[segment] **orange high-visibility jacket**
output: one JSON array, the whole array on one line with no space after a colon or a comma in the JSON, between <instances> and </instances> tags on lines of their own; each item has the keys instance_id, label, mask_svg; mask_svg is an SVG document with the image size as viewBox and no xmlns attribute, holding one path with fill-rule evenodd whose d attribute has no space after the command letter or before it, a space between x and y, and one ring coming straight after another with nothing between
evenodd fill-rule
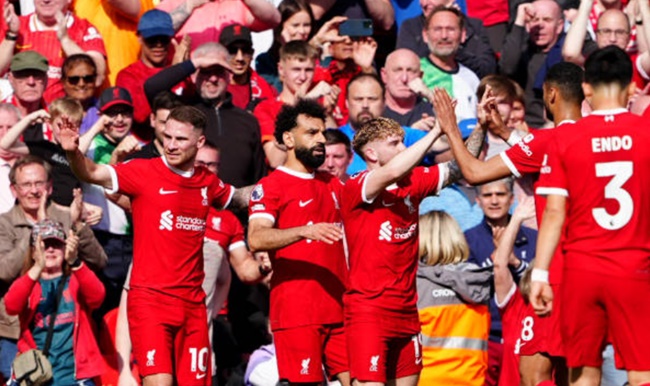
<instances>
[{"instance_id":1,"label":"orange high-visibility jacket","mask_svg":"<svg viewBox=\"0 0 650 386\"><path fill-rule=\"evenodd\" d=\"M482 267L469 263L460 263L442 266L427 266L420 263L417 276L418 302L419 317L422 325L423 369L420 375L419 385L465 385L480 386L484 385L488 361L488 338L490 323L488 304L490 297L490 280L492 276L492 267Z\"/></svg>"}]
</instances>

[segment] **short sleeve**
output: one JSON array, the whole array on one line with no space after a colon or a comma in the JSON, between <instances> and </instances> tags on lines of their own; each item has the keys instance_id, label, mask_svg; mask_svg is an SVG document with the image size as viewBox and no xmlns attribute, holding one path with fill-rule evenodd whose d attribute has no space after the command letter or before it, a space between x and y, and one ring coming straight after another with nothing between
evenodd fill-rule
<instances>
[{"instance_id":1,"label":"short sleeve","mask_svg":"<svg viewBox=\"0 0 650 386\"><path fill-rule=\"evenodd\" d=\"M504 152L500 153L501 158L514 176L518 178L525 174L534 173L538 172L544 156L546 153L547 142L551 138L549 134L535 133L529 133L521 140L516 144Z\"/></svg>"},{"instance_id":2,"label":"short sleeve","mask_svg":"<svg viewBox=\"0 0 650 386\"><path fill-rule=\"evenodd\" d=\"M78 19L75 21L80 23L80 31L76 34L78 34L77 39L75 39L76 43L85 51L95 51L100 53L106 58L106 52L104 42L102 37L96 27L86 21L82 19Z\"/></svg>"},{"instance_id":3,"label":"short sleeve","mask_svg":"<svg viewBox=\"0 0 650 386\"><path fill-rule=\"evenodd\" d=\"M448 172L446 164L439 164L429 167L417 167L414 169L409 177L412 183L413 195L418 198L418 202L422 200L427 196L438 193L442 189L442 185Z\"/></svg>"},{"instance_id":4,"label":"short sleeve","mask_svg":"<svg viewBox=\"0 0 650 386\"><path fill-rule=\"evenodd\" d=\"M372 172L366 171L355 174L347 180L341 191L341 199L344 211L349 211L364 204L371 204L373 200L368 200L366 196L366 188L367 178Z\"/></svg>"},{"instance_id":5,"label":"short sleeve","mask_svg":"<svg viewBox=\"0 0 650 386\"><path fill-rule=\"evenodd\" d=\"M211 185L212 197L212 206L218 209L224 209L228 207L231 202L235 192L235 188L230 185L225 183L216 177Z\"/></svg>"},{"instance_id":6,"label":"short sleeve","mask_svg":"<svg viewBox=\"0 0 650 386\"><path fill-rule=\"evenodd\" d=\"M553 140L550 145L543 164L540 171L540 176L535 193L542 196L553 195L568 196L568 189L566 175L562 162L561 151L558 140Z\"/></svg>"},{"instance_id":7,"label":"short sleeve","mask_svg":"<svg viewBox=\"0 0 650 386\"><path fill-rule=\"evenodd\" d=\"M279 210L281 192L277 191L274 186L268 178L264 178L256 185L251 193L251 197L249 203L249 221L258 218L265 218L269 220L274 224L276 223Z\"/></svg>"},{"instance_id":8,"label":"short sleeve","mask_svg":"<svg viewBox=\"0 0 650 386\"><path fill-rule=\"evenodd\" d=\"M112 184L112 189L106 191L110 194L118 192L133 197L140 191L141 184L148 180L142 178L142 176L147 174L147 160L140 159L136 159L115 165L105 165L111 174Z\"/></svg>"}]
</instances>

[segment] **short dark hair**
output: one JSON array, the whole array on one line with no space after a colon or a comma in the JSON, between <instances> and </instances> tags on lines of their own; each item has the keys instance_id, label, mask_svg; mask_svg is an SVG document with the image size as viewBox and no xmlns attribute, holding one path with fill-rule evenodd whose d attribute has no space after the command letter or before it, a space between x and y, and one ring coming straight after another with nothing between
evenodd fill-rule
<instances>
[{"instance_id":1,"label":"short dark hair","mask_svg":"<svg viewBox=\"0 0 650 386\"><path fill-rule=\"evenodd\" d=\"M379 76L373 73L359 73L351 78L346 87L346 99L349 95L349 91L352 84L358 81L369 79L376 81L380 85L381 89L381 97L383 101L385 93L385 86Z\"/></svg>"},{"instance_id":2,"label":"short dark hair","mask_svg":"<svg viewBox=\"0 0 650 386\"><path fill-rule=\"evenodd\" d=\"M83 63L87 65L93 69L94 75L98 74L97 73L97 69L96 64L90 56L84 53L80 53L78 54L74 54L66 57L62 66L61 78L63 80L67 79L67 74L75 65L79 63Z\"/></svg>"},{"instance_id":3,"label":"short dark hair","mask_svg":"<svg viewBox=\"0 0 650 386\"><path fill-rule=\"evenodd\" d=\"M573 63L567 62L561 62L554 65L548 70L544 83L550 86L554 86L558 88L563 99L568 102L581 103L584 99L584 95L582 87L582 83L584 78L584 72L581 67Z\"/></svg>"},{"instance_id":4,"label":"short dark hair","mask_svg":"<svg viewBox=\"0 0 650 386\"><path fill-rule=\"evenodd\" d=\"M194 129L199 130L203 133L205 131L207 119L205 114L201 111L194 107L190 106L180 106L171 110L168 120L174 120L182 123L186 123L192 125Z\"/></svg>"},{"instance_id":5,"label":"short dark hair","mask_svg":"<svg viewBox=\"0 0 650 386\"><path fill-rule=\"evenodd\" d=\"M9 179L11 184L14 185L16 184L16 175L20 170L26 166L33 164L41 165L45 169L48 181L52 181L52 167L48 162L41 158L37 156L30 154L16 160L14 164L11 168L9 174Z\"/></svg>"},{"instance_id":6,"label":"short dark hair","mask_svg":"<svg viewBox=\"0 0 650 386\"><path fill-rule=\"evenodd\" d=\"M617 83L622 87L626 87L631 83L633 70L632 62L627 53L615 45L612 45L599 49L590 55L585 62L585 71L584 76L585 82L592 86L597 86L607 84Z\"/></svg>"},{"instance_id":7,"label":"short dark hair","mask_svg":"<svg viewBox=\"0 0 650 386\"><path fill-rule=\"evenodd\" d=\"M321 119L324 122L326 118L325 108L319 104L315 100L307 99L300 99L296 105L284 105L280 111L276 118L274 135L278 143L284 143L282 137L284 132L287 132L297 127L297 120L299 115L304 115L309 117Z\"/></svg>"},{"instance_id":8,"label":"short dark hair","mask_svg":"<svg viewBox=\"0 0 650 386\"><path fill-rule=\"evenodd\" d=\"M338 129L326 129L324 135L326 140L325 144L330 145L343 144L348 154L352 155L352 149L351 142L347 135Z\"/></svg>"},{"instance_id":9,"label":"short dark hair","mask_svg":"<svg viewBox=\"0 0 650 386\"><path fill-rule=\"evenodd\" d=\"M427 15L424 26L424 30L427 30L433 17L438 13L443 12L450 12L456 15L459 21L459 27L462 31L465 26L464 16L460 10L454 7L449 7L442 5L435 7L428 17Z\"/></svg>"},{"instance_id":10,"label":"short dark hair","mask_svg":"<svg viewBox=\"0 0 650 386\"><path fill-rule=\"evenodd\" d=\"M152 106L151 111L155 114L159 110L163 109L168 110L172 110L177 107L184 106L179 97L175 94L169 91L160 91L154 98L152 102Z\"/></svg>"}]
</instances>

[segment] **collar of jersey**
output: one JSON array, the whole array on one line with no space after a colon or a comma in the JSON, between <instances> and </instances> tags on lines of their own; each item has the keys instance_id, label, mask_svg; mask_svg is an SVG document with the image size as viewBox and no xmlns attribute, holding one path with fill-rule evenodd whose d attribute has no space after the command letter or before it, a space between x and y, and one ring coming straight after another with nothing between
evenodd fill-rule
<instances>
[{"instance_id":1,"label":"collar of jersey","mask_svg":"<svg viewBox=\"0 0 650 386\"><path fill-rule=\"evenodd\" d=\"M165 156L161 157L164 163L169 169L171 171L176 174L186 178L189 178L193 176L194 172L194 168L188 171L184 171L176 168L168 164L168 163Z\"/></svg>"},{"instance_id":2,"label":"collar of jersey","mask_svg":"<svg viewBox=\"0 0 650 386\"><path fill-rule=\"evenodd\" d=\"M279 166L276 170L278 170L296 177L303 179L313 179L315 175L314 173L306 173L297 171L287 168L283 166Z\"/></svg>"},{"instance_id":3,"label":"collar of jersey","mask_svg":"<svg viewBox=\"0 0 650 386\"><path fill-rule=\"evenodd\" d=\"M626 113L629 111L625 108L615 108L617 109L598 110L592 111L591 115L596 115L601 116L608 115L612 115L624 113Z\"/></svg>"}]
</instances>

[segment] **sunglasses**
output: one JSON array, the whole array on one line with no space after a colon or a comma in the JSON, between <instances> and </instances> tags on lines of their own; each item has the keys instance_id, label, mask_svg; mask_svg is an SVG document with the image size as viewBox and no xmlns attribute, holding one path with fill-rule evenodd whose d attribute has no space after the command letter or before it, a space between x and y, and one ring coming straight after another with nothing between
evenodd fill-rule
<instances>
[{"instance_id":1,"label":"sunglasses","mask_svg":"<svg viewBox=\"0 0 650 386\"><path fill-rule=\"evenodd\" d=\"M158 35L160 36L153 36L149 38L144 39L145 44L149 47L155 47L159 45L165 46L169 45L171 41L171 37L162 35Z\"/></svg>"},{"instance_id":2,"label":"sunglasses","mask_svg":"<svg viewBox=\"0 0 650 386\"><path fill-rule=\"evenodd\" d=\"M96 79L96 75L92 74L94 75L76 76L72 76L66 77L66 81L71 84L73 85L77 85L82 79L85 84L89 84L94 83Z\"/></svg>"},{"instance_id":3,"label":"sunglasses","mask_svg":"<svg viewBox=\"0 0 650 386\"><path fill-rule=\"evenodd\" d=\"M232 45L227 47L227 49L229 54L234 56L235 55L241 50L243 55L252 55L254 51L251 45Z\"/></svg>"}]
</instances>

